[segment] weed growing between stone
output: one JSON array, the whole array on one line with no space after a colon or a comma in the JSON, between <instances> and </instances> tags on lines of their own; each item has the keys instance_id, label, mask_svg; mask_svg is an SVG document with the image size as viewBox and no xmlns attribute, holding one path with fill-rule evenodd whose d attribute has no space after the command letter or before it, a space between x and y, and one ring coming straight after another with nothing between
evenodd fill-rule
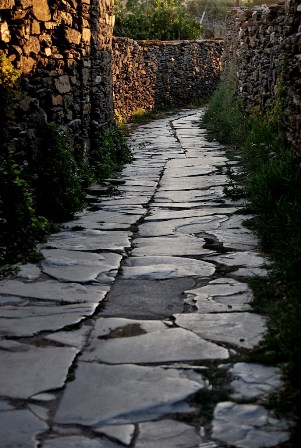
<instances>
[{"instance_id":1,"label":"weed growing between stone","mask_svg":"<svg viewBox=\"0 0 301 448\"><path fill-rule=\"evenodd\" d=\"M52 227L49 222L61 222L72 217L75 212L80 210L84 207L85 195L85 189L89 184L102 181L125 163L131 161L131 155L124 136L117 126L105 131L101 147L88 154L78 148L71 148L68 136L64 135L55 123L45 124L39 128L34 149L26 147L26 154L12 146L14 122L14 102L19 93L19 82L20 72L15 70L4 54L0 54L0 129L1 133L0 150L0 276L10 272L9 264L31 259L36 255L36 243L42 240Z\"/></svg>"},{"instance_id":2,"label":"weed growing between stone","mask_svg":"<svg viewBox=\"0 0 301 448\"><path fill-rule=\"evenodd\" d=\"M286 411L291 408L294 418L301 415L301 301L301 234L300 230L301 214L301 174L293 155L285 140L284 117L284 90L280 89L270 112L265 115L258 114L246 117L243 113L235 93L235 87L232 81L224 81L210 102L203 123L211 131L218 140L232 146L241 158L243 174L236 179L244 189L250 203L251 210L256 216L252 224L259 237L262 251L268 255L272 262L268 278L252 280L252 284L255 295L255 308L267 315L269 330L263 346L258 352L261 361L279 363L285 366L284 372L288 381L287 389L278 401ZM300 431L300 424L298 424L296 432Z\"/></svg>"}]
</instances>

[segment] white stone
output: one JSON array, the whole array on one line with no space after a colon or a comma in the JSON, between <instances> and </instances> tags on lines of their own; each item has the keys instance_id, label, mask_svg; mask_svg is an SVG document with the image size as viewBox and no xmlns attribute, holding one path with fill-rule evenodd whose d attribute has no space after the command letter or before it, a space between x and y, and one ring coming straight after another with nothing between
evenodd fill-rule
<instances>
[{"instance_id":1,"label":"white stone","mask_svg":"<svg viewBox=\"0 0 301 448\"><path fill-rule=\"evenodd\" d=\"M43 443L43 448L120 448L120 445L112 442L108 440L102 440L98 438L89 438L82 436L78 436L75 435L71 436L66 436L56 437L46 440L44 444Z\"/></svg>"},{"instance_id":2,"label":"white stone","mask_svg":"<svg viewBox=\"0 0 301 448\"><path fill-rule=\"evenodd\" d=\"M171 420L161 420L163 421L149 422L139 424L139 434L134 448L181 448L198 447L201 441L201 437L197 433L195 428L183 423Z\"/></svg>"},{"instance_id":3,"label":"white stone","mask_svg":"<svg viewBox=\"0 0 301 448\"><path fill-rule=\"evenodd\" d=\"M121 255L112 253L104 253L100 254L54 249L44 250L42 252L45 258L42 263L42 268L43 272L61 281L85 283L97 280L97 279L103 283L112 283L112 282L116 275L122 258Z\"/></svg>"},{"instance_id":4,"label":"white stone","mask_svg":"<svg viewBox=\"0 0 301 448\"><path fill-rule=\"evenodd\" d=\"M216 271L212 264L197 260L182 257L154 256L152 257L134 257L128 260L122 271L124 278L141 278L162 279L184 277L209 277Z\"/></svg>"},{"instance_id":5,"label":"white stone","mask_svg":"<svg viewBox=\"0 0 301 448\"><path fill-rule=\"evenodd\" d=\"M27 410L16 410L14 411L1 412L0 419L1 448L37 448L38 446L37 436L47 431L48 427L46 424Z\"/></svg>"},{"instance_id":6,"label":"white stone","mask_svg":"<svg viewBox=\"0 0 301 448\"><path fill-rule=\"evenodd\" d=\"M91 328L85 327L82 328L78 330L73 330L58 332L49 335L45 337L45 339L53 341L58 342L65 345L72 346L80 350L81 350L86 343L90 329Z\"/></svg>"},{"instance_id":7,"label":"white stone","mask_svg":"<svg viewBox=\"0 0 301 448\"><path fill-rule=\"evenodd\" d=\"M102 301L109 289L109 287L105 285L91 285L87 286L74 283L63 283L53 280L47 280L39 282L24 282L17 280L5 280L0 282L0 294L4 294L49 301L55 301L61 303L86 303L84 302L98 303Z\"/></svg>"},{"instance_id":8,"label":"white stone","mask_svg":"<svg viewBox=\"0 0 301 448\"><path fill-rule=\"evenodd\" d=\"M289 436L288 432L282 430L285 426L284 422L273 418L273 424L270 423L271 419L267 410L261 406L246 404L241 405L231 402L224 402L217 405L214 412L213 428L212 437L216 439L239 448L257 448L261 446L268 447L278 446L279 444L288 440Z\"/></svg>"},{"instance_id":9,"label":"white stone","mask_svg":"<svg viewBox=\"0 0 301 448\"><path fill-rule=\"evenodd\" d=\"M11 337L32 336L43 331L53 331L60 330L67 326L73 325L81 322L84 318L92 315L99 303L76 304L57 306L44 306L44 304L38 303L40 304L25 307L15 306L11 306L1 307L0 326L0 334Z\"/></svg>"},{"instance_id":10,"label":"white stone","mask_svg":"<svg viewBox=\"0 0 301 448\"><path fill-rule=\"evenodd\" d=\"M241 399L252 398L268 394L278 389L279 390L283 385L281 378L281 373L279 368L263 366L263 365L247 363L237 363L228 371L235 378L231 383L231 387L234 391L230 394L232 399Z\"/></svg>"},{"instance_id":11,"label":"white stone","mask_svg":"<svg viewBox=\"0 0 301 448\"><path fill-rule=\"evenodd\" d=\"M181 402L194 393L203 388L203 381L200 376L199 381L188 379L184 372L173 369L163 369L159 367L144 367L132 365L109 366L92 363L79 363L76 374L75 380L68 384L59 406L55 419L56 423L64 424L99 425L103 423L132 423L136 421L141 421L142 416L150 412L154 413L158 417L166 413L176 412L176 403Z\"/></svg>"},{"instance_id":12,"label":"white stone","mask_svg":"<svg viewBox=\"0 0 301 448\"><path fill-rule=\"evenodd\" d=\"M94 432L105 435L111 439L115 440L122 443L124 445L129 446L131 443L133 439L135 431L135 426L131 424L127 425L116 425L104 426L100 428L93 428Z\"/></svg>"},{"instance_id":13,"label":"white stone","mask_svg":"<svg viewBox=\"0 0 301 448\"><path fill-rule=\"evenodd\" d=\"M123 253L125 248L130 247L130 239L131 233L127 231L118 231L110 232L95 230L85 230L73 232L71 231L60 232L53 235L47 240L47 247L49 246L53 248L80 251L91 251L108 250Z\"/></svg>"},{"instance_id":14,"label":"white stone","mask_svg":"<svg viewBox=\"0 0 301 448\"><path fill-rule=\"evenodd\" d=\"M205 240L195 237L192 235L181 235L179 236L144 238L137 238L134 242L134 248L131 254L133 256L165 256L176 255L180 256L195 255L208 254L213 252L204 248Z\"/></svg>"},{"instance_id":15,"label":"white stone","mask_svg":"<svg viewBox=\"0 0 301 448\"><path fill-rule=\"evenodd\" d=\"M0 350L0 375L1 379L0 386L0 395L12 398L25 399L42 392L62 387L64 385L68 371L78 351L73 348L39 348L23 344L15 343L15 347L14 351Z\"/></svg>"},{"instance_id":16,"label":"white stone","mask_svg":"<svg viewBox=\"0 0 301 448\"><path fill-rule=\"evenodd\" d=\"M117 338L101 341L95 338L91 346L88 346L86 352L81 358L86 361L96 361L113 364L127 364L131 363L150 364L164 362L170 362L194 360L219 359L225 359L229 357L228 351L222 347L207 341L203 340L193 333L184 329L176 328L158 331L154 331L150 333L137 336Z\"/></svg>"},{"instance_id":17,"label":"white stone","mask_svg":"<svg viewBox=\"0 0 301 448\"><path fill-rule=\"evenodd\" d=\"M263 335L266 330L266 326L263 317L254 313L243 312L239 313L232 313L198 314L176 314L176 324L182 327L192 331L205 339L220 342L228 343L238 347L251 348L258 344L262 339Z\"/></svg>"}]
</instances>

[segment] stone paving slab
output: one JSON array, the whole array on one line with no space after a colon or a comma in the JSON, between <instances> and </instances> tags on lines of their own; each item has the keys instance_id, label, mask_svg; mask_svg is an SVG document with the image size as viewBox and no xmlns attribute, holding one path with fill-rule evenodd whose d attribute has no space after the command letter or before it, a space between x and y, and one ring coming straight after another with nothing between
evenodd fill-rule
<instances>
[{"instance_id":1,"label":"stone paving slab","mask_svg":"<svg viewBox=\"0 0 301 448\"><path fill-rule=\"evenodd\" d=\"M96 361L111 364L151 364L192 360L225 359L229 357L228 351L222 347L202 339L192 332L179 328L170 328L135 336L118 338L110 340L101 341L96 339L92 340L92 346L88 344L86 353L83 355L82 360L89 361Z\"/></svg>"},{"instance_id":2,"label":"stone paving slab","mask_svg":"<svg viewBox=\"0 0 301 448\"><path fill-rule=\"evenodd\" d=\"M44 280L37 282L23 282L19 280L11 279L0 281L0 300L2 295L18 296L22 297L48 301L52 302L53 301L61 303L93 303L102 301L109 289L108 285L85 285L77 284L72 282L68 283L63 283L53 280Z\"/></svg>"},{"instance_id":3,"label":"stone paving slab","mask_svg":"<svg viewBox=\"0 0 301 448\"><path fill-rule=\"evenodd\" d=\"M76 252L72 251L56 249L44 249L42 252L44 259L41 264L43 272L47 274L51 277L64 282L71 282L86 283L99 280L103 284L108 284L112 283L117 273L122 258L120 254L108 253L96 254L77 251Z\"/></svg>"},{"instance_id":4,"label":"stone paving slab","mask_svg":"<svg viewBox=\"0 0 301 448\"><path fill-rule=\"evenodd\" d=\"M262 406L250 404L238 404L231 402L223 402L218 404L214 412L213 429L213 438L217 439L240 448L257 448L261 446L267 447L278 446L280 443L288 440L289 434L286 430L288 425L276 419Z\"/></svg>"},{"instance_id":5,"label":"stone paving slab","mask_svg":"<svg viewBox=\"0 0 301 448\"><path fill-rule=\"evenodd\" d=\"M188 314L175 315L176 324L183 328L193 331L205 339L213 341L228 343L237 347L252 348L260 342L266 329L265 323L263 317L254 313L245 312L241 313L234 313L196 314L194 313Z\"/></svg>"},{"instance_id":6,"label":"stone paving slab","mask_svg":"<svg viewBox=\"0 0 301 448\"><path fill-rule=\"evenodd\" d=\"M210 277L215 271L214 265L203 261L195 260L189 258L179 257L157 256L146 256L144 257L135 257L128 259L122 270L122 274L124 278L129 278L133 279L138 278L164 279L182 277Z\"/></svg>"},{"instance_id":7,"label":"stone paving slab","mask_svg":"<svg viewBox=\"0 0 301 448\"><path fill-rule=\"evenodd\" d=\"M131 232L119 231L110 232L95 230L84 230L75 232L69 231L58 232L50 237L47 242L47 247L59 249L79 251L114 251L119 253L123 253L125 248L130 247L130 240Z\"/></svg>"},{"instance_id":8,"label":"stone paving slab","mask_svg":"<svg viewBox=\"0 0 301 448\"><path fill-rule=\"evenodd\" d=\"M205 386L203 380L200 375L197 381L189 379L189 374L173 369L163 369L159 367L144 367L132 365L122 365L110 366L93 363L80 362L76 371L76 376L74 381L68 384L55 417L55 422L61 424L78 424L88 426L93 426L106 423L130 423L141 421L142 415L155 409L158 417L172 411L174 403L180 402Z\"/></svg>"},{"instance_id":9,"label":"stone paving slab","mask_svg":"<svg viewBox=\"0 0 301 448\"><path fill-rule=\"evenodd\" d=\"M37 448L36 437L40 434L42 434L48 430L48 426L43 422L27 410L13 410L15 411L0 412L0 424L1 444L1 448Z\"/></svg>"},{"instance_id":10,"label":"stone paving slab","mask_svg":"<svg viewBox=\"0 0 301 448\"><path fill-rule=\"evenodd\" d=\"M4 349L0 345L0 355L1 359L0 368L0 377L6 380L0 382L0 396L5 396L11 398L26 399L41 392L62 387L65 383L68 371L78 351L73 348L40 348L14 342Z\"/></svg>"}]
</instances>

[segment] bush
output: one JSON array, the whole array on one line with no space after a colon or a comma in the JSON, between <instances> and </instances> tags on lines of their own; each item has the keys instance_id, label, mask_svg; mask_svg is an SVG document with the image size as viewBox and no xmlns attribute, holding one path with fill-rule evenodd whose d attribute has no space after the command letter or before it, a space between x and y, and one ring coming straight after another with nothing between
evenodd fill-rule
<instances>
[{"instance_id":1,"label":"bush","mask_svg":"<svg viewBox=\"0 0 301 448\"><path fill-rule=\"evenodd\" d=\"M301 391L301 281L300 277L301 267L301 234L300 230L301 214L301 173L291 150L287 145L285 138L285 112L286 108L284 83L281 83L273 105L269 113L264 115L257 111L254 115L244 116L241 110L239 101L235 94L235 87L231 79L222 84L209 103L204 122L220 140L232 145L241 156L243 173L238 180L243 186L250 203L251 210L255 213L254 227L260 239L262 249L270 258L272 262L267 279L253 281L256 307L267 315L269 330L265 342L265 352L270 355L266 358L276 362L280 362L286 366L285 372L289 382L282 400L285 406L290 406L296 416L301 415L300 403Z\"/></svg>"},{"instance_id":2,"label":"bush","mask_svg":"<svg viewBox=\"0 0 301 448\"><path fill-rule=\"evenodd\" d=\"M141 0L133 2L129 1L124 6L123 2L117 2L115 11L116 19L114 33L118 36L124 36L136 39L148 40L152 39L165 40L200 39L203 28L199 21L190 15L179 0Z\"/></svg>"}]
</instances>

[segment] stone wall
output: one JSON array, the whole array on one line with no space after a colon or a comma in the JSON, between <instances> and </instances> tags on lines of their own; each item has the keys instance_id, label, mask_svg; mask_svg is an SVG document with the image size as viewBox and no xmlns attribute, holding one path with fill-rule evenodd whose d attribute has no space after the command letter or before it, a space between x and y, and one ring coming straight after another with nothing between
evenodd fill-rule
<instances>
[{"instance_id":1,"label":"stone wall","mask_svg":"<svg viewBox=\"0 0 301 448\"><path fill-rule=\"evenodd\" d=\"M186 106L201 97L207 97L211 95L219 79L221 71L221 59L223 48L223 41L181 41L177 42L143 41L137 42L127 38L113 38L113 84L114 106L116 115L128 118L135 111L142 109L148 111L169 105Z\"/></svg>"},{"instance_id":2,"label":"stone wall","mask_svg":"<svg viewBox=\"0 0 301 448\"><path fill-rule=\"evenodd\" d=\"M253 9L243 8L245 9L235 8L229 13L227 20L227 33L225 41L225 66L229 67L230 62L235 60L238 91L247 110L259 107L262 111L267 111L273 103L279 88L284 79L287 90L288 109L287 114L287 136L289 141L301 156L301 86L300 82L301 72L301 0L287 0L285 4L281 1L276 5L257 7Z\"/></svg>"},{"instance_id":3,"label":"stone wall","mask_svg":"<svg viewBox=\"0 0 301 448\"><path fill-rule=\"evenodd\" d=\"M4 51L14 66L22 70L21 93L16 112L18 118L14 142L18 149L35 145L39 135L39 129L47 122L57 122L63 129L71 128L75 145L83 141L87 149L91 143L98 146L101 129L110 125L112 120L112 83L111 79L113 0L0 0L0 50Z\"/></svg>"}]
</instances>

